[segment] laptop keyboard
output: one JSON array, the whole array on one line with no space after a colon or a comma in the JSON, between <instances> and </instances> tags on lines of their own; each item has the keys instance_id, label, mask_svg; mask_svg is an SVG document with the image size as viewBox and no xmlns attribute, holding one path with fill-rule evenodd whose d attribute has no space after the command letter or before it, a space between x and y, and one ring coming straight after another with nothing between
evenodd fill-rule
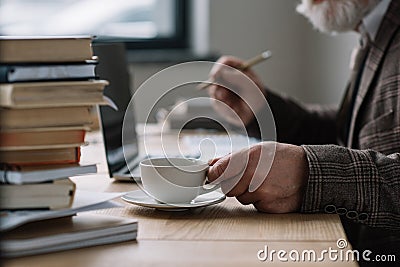
<instances>
[{"instance_id":1,"label":"laptop keyboard","mask_svg":"<svg viewBox=\"0 0 400 267\"><path fill-rule=\"evenodd\" d=\"M190 135L184 136L182 140L185 145L186 146L192 149L192 153L198 154L201 159L207 161L213 158L221 157L233 152L238 151L242 149L247 148L261 141L258 139L239 134L233 135L203 134L201 135Z\"/></svg>"}]
</instances>

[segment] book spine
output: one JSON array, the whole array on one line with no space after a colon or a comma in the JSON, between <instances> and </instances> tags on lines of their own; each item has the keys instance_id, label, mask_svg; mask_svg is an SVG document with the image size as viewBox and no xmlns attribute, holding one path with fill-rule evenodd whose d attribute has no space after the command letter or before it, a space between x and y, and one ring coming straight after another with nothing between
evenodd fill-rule
<instances>
[{"instance_id":1,"label":"book spine","mask_svg":"<svg viewBox=\"0 0 400 267\"><path fill-rule=\"evenodd\" d=\"M60 80L89 79L93 79L95 76L95 64L69 64L65 63L60 65L32 65L10 66L13 71L9 73L9 82L22 82L44 80Z\"/></svg>"},{"instance_id":2,"label":"book spine","mask_svg":"<svg viewBox=\"0 0 400 267\"><path fill-rule=\"evenodd\" d=\"M76 162L70 162L73 163L79 163L80 162L81 154L81 147L77 147L76 150Z\"/></svg>"},{"instance_id":3,"label":"book spine","mask_svg":"<svg viewBox=\"0 0 400 267\"><path fill-rule=\"evenodd\" d=\"M5 65L1 66L0 64L0 83L6 83L10 82L8 80L8 74L10 70L9 66L3 66Z\"/></svg>"},{"instance_id":4,"label":"book spine","mask_svg":"<svg viewBox=\"0 0 400 267\"><path fill-rule=\"evenodd\" d=\"M3 151L0 155L0 161L5 164L23 166L40 166L45 165L60 164L79 163L80 159L81 153L80 147L72 147L74 148L62 149L39 150L21 151ZM27 153L33 153L30 157L26 158L21 158L22 154L26 154ZM40 153L44 153L45 158L41 159L37 159L36 157L40 157ZM11 159L5 154L11 153ZM49 153L54 153L54 157L50 157Z\"/></svg>"},{"instance_id":5,"label":"book spine","mask_svg":"<svg viewBox=\"0 0 400 267\"><path fill-rule=\"evenodd\" d=\"M94 123L94 119L91 115L90 107L86 106L79 106L75 107L65 107L47 108L25 109L0 109L0 131L5 131L15 129L28 129L62 127L88 127ZM68 114L68 117L63 115Z\"/></svg>"},{"instance_id":6,"label":"book spine","mask_svg":"<svg viewBox=\"0 0 400 267\"><path fill-rule=\"evenodd\" d=\"M9 172L13 169L12 168L10 165L6 164L1 164L0 177L0 183L3 184L10 184L9 176Z\"/></svg>"},{"instance_id":7,"label":"book spine","mask_svg":"<svg viewBox=\"0 0 400 267\"><path fill-rule=\"evenodd\" d=\"M35 131L27 132L19 131L15 132L0 131L0 149L5 149L10 148L11 151L13 148L26 147L31 147L42 146L44 147L54 145L68 145L79 144L84 143L84 139L86 130L55 130L51 131L47 130L41 131Z\"/></svg>"}]
</instances>

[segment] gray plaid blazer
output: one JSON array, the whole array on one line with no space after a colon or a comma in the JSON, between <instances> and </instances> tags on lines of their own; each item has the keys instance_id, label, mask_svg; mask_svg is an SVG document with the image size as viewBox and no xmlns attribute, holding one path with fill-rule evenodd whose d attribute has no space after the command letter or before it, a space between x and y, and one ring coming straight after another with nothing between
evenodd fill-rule
<instances>
[{"instance_id":1,"label":"gray plaid blazer","mask_svg":"<svg viewBox=\"0 0 400 267\"><path fill-rule=\"evenodd\" d=\"M269 92L267 98L275 118L278 141L295 144L302 145L306 152L309 163L309 179L301 211L309 213L321 212L336 213L345 216L351 220L374 227L382 227L400 230L400 1L392 1L380 27L378 34L369 51L364 67L363 74L351 114L351 121L344 121L339 117L340 109L302 105L286 97ZM345 125L342 123L349 123L349 130L345 136L339 134Z\"/></svg>"}]
</instances>

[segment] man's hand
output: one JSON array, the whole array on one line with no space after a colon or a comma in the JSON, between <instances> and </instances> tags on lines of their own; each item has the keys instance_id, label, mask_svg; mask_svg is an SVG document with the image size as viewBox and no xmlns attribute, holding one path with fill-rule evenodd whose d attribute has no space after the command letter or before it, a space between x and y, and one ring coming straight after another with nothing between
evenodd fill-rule
<instances>
[{"instance_id":1,"label":"man's hand","mask_svg":"<svg viewBox=\"0 0 400 267\"><path fill-rule=\"evenodd\" d=\"M262 142L247 149L226 156L222 158L211 161L211 166L208 172L208 181L216 183L220 182L222 191L229 197L236 197L243 205L253 204L257 210L272 213L285 213L298 211L302 202L305 186L308 180L308 162L303 148L297 146L279 143L269 142Z\"/></svg>"},{"instance_id":2,"label":"man's hand","mask_svg":"<svg viewBox=\"0 0 400 267\"><path fill-rule=\"evenodd\" d=\"M213 106L216 111L227 119L227 121L237 126L241 126L243 124L246 126L253 120L255 115L266 103L264 93L263 84L254 72L250 69L246 70L243 72L229 68L226 65L230 66L236 69L240 69L244 62L234 57L225 56L220 58L214 66L210 73L210 78L221 85L214 84L209 87L208 92L211 98L214 99Z\"/></svg>"}]
</instances>

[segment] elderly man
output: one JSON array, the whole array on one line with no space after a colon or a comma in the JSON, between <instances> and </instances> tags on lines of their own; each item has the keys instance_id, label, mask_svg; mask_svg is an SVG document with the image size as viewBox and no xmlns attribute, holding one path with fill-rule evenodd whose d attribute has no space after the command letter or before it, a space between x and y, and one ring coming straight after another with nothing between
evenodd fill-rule
<instances>
[{"instance_id":1,"label":"elderly man","mask_svg":"<svg viewBox=\"0 0 400 267\"><path fill-rule=\"evenodd\" d=\"M399 250L400 210L400 0L303 0L296 10L308 18L317 30L324 32L342 32L354 30L360 33L361 43L354 60L351 78L346 94L339 109L302 105L264 88L257 76L252 70L245 70L244 74L251 79L262 93L267 101L275 119L278 143L263 142L252 147L247 151L248 160L243 162L243 151L213 160L208 175L210 181L220 181L222 189L228 196L235 197L243 204L253 204L259 211L275 213L300 212L310 213L323 212L340 214L350 238L356 248L368 248L373 245L367 242L373 239L375 244L393 244L396 254ZM222 102L231 107L246 126L250 133L259 133L259 126L253 113L267 112L257 100L247 101L239 96L249 94L244 82L237 82L223 65L228 65L238 69L244 64L241 60L231 57L222 57L209 75L212 79L223 81L235 88L235 94L225 87L214 85L208 89L211 97ZM275 155L270 170L266 172L256 171L263 161L267 162L269 153L263 153L275 149ZM254 180L262 181L254 188L250 188ZM227 168L230 162L234 162L234 168ZM216 110L222 112L218 105L216 100ZM238 170L242 170L238 180Z\"/></svg>"}]
</instances>

